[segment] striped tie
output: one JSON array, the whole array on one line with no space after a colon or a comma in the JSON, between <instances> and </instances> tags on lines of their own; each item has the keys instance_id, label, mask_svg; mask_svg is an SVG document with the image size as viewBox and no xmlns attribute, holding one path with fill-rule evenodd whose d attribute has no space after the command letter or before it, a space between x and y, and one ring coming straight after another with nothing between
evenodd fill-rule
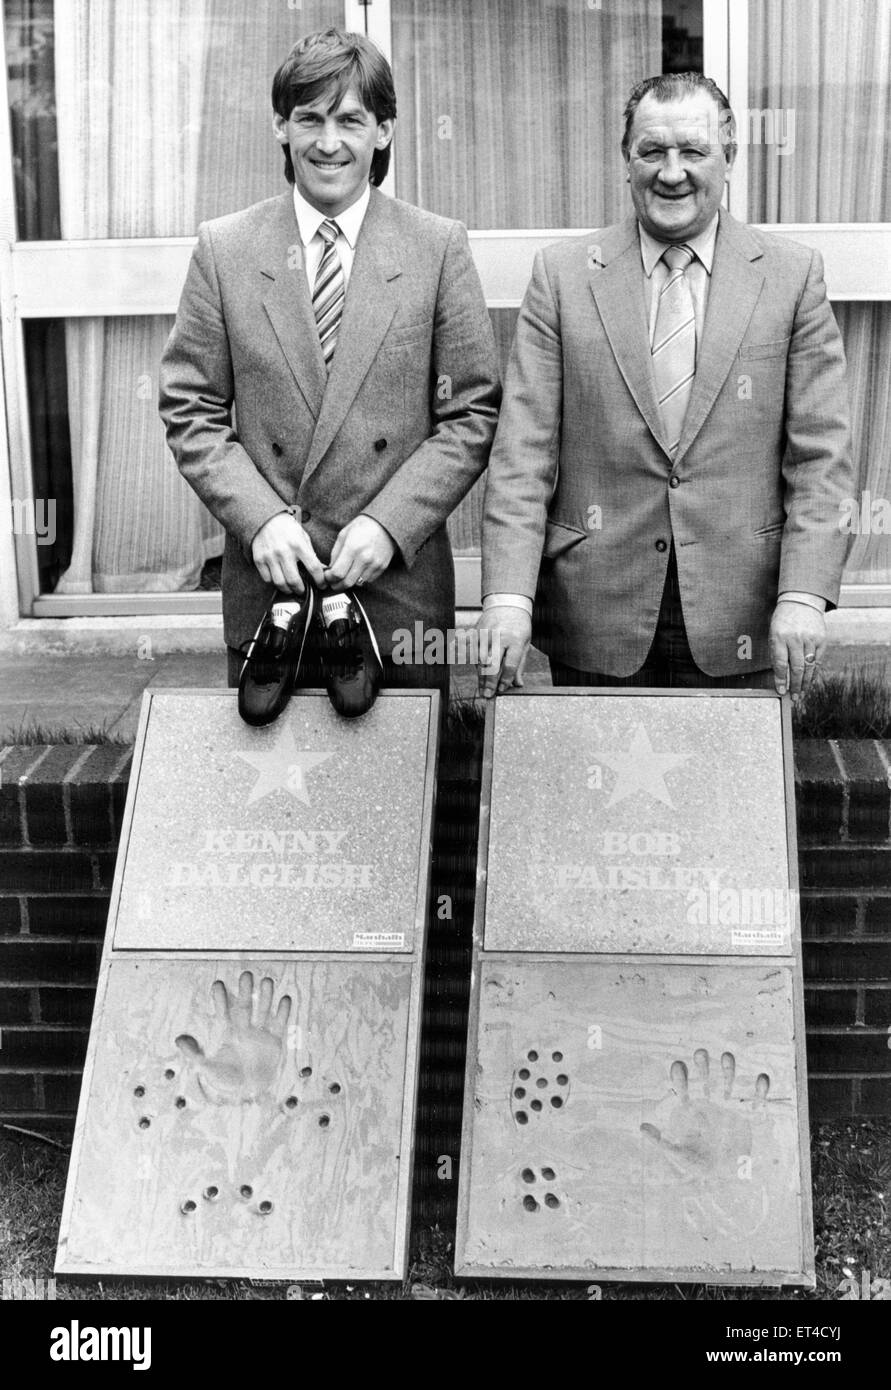
<instances>
[{"instance_id":1,"label":"striped tie","mask_svg":"<svg viewBox=\"0 0 891 1390\"><path fill-rule=\"evenodd\" d=\"M335 245L340 229L334 220L324 220L318 229L325 243L323 254L319 265L312 297L313 310L317 325L324 359L329 372L335 348L342 315L345 296L345 282L342 264Z\"/></svg>"},{"instance_id":2,"label":"striped tie","mask_svg":"<svg viewBox=\"0 0 891 1390\"><path fill-rule=\"evenodd\" d=\"M684 272L695 255L689 246L670 246L662 255L670 273L660 293L651 349L654 376L661 417L673 457L679 444L695 373L696 345L695 318L692 294Z\"/></svg>"}]
</instances>

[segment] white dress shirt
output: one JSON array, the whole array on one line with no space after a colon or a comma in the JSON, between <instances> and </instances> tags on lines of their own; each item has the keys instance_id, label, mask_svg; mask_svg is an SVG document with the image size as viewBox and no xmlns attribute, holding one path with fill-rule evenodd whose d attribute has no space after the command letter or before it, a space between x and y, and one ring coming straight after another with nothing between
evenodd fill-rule
<instances>
[{"instance_id":1,"label":"white dress shirt","mask_svg":"<svg viewBox=\"0 0 891 1390\"><path fill-rule=\"evenodd\" d=\"M304 264L311 298L326 243L319 233L320 225L328 219L326 214L317 210L301 196L295 183L293 190L293 200L298 229L304 253ZM339 226L339 234L335 244L342 264L345 290L348 286L358 237L370 199L370 186L366 185L362 194L350 207L332 219ZM300 508L282 508L301 521Z\"/></svg>"},{"instance_id":2,"label":"white dress shirt","mask_svg":"<svg viewBox=\"0 0 891 1390\"><path fill-rule=\"evenodd\" d=\"M697 354L701 342L707 306L709 282L712 270L719 219L717 212L704 231L684 242L694 253L694 258L685 272L694 306ZM649 340L652 344L660 292L671 272L662 257L669 244L658 240L638 224L642 264L649 292L648 311ZM489 594L483 598L483 610L498 606L519 607L531 615L533 606L532 597L516 594ZM789 591L779 595L777 600L801 602L821 612L825 611L825 599L819 596Z\"/></svg>"},{"instance_id":3,"label":"white dress shirt","mask_svg":"<svg viewBox=\"0 0 891 1390\"><path fill-rule=\"evenodd\" d=\"M688 238L685 243L694 253L694 258L684 272L691 293L696 323L696 339L697 351L701 342L707 305L708 291L719 219L717 213L707 228L696 237ZM652 345L660 292L670 275L669 268L662 257L669 244L656 239L638 223L642 263L649 290L649 340Z\"/></svg>"},{"instance_id":4,"label":"white dress shirt","mask_svg":"<svg viewBox=\"0 0 891 1390\"><path fill-rule=\"evenodd\" d=\"M317 210L302 197L295 184L293 191L295 212L301 241L304 249L304 260L310 294L312 293L326 243L319 233L320 225L328 219L328 215ZM340 233L335 244L343 269L345 289L348 285L357 241L370 199L370 186L366 185L362 194L349 208L331 219L337 223Z\"/></svg>"}]
</instances>

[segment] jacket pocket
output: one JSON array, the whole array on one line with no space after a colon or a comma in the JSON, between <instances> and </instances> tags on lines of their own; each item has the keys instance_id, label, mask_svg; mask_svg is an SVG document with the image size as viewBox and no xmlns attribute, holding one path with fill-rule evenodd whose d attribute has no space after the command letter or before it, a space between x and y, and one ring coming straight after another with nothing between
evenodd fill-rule
<instances>
[{"instance_id":1,"label":"jacket pocket","mask_svg":"<svg viewBox=\"0 0 891 1390\"><path fill-rule=\"evenodd\" d=\"M543 559L552 560L559 556L588 538L588 533L577 527L549 519L546 524L545 540L542 555Z\"/></svg>"},{"instance_id":2,"label":"jacket pocket","mask_svg":"<svg viewBox=\"0 0 891 1390\"><path fill-rule=\"evenodd\" d=\"M391 328L385 337L382 344L382 348L399 347L413 347L430 339L433 327L433 318L406 324L400 324Z\"/></svg>"},{"instance_id":3,"label":"jacket pocket","mask_svg":"<svg viewBox=\"0 0 891 1390\"><path fill-rule=\"evenodd\" d=\"M775 342L763 343L752 343L740 345L739 353L740 358L749 359L769 358L787 355L791 338L786 338Z\"/></svg>"}]
</instances>

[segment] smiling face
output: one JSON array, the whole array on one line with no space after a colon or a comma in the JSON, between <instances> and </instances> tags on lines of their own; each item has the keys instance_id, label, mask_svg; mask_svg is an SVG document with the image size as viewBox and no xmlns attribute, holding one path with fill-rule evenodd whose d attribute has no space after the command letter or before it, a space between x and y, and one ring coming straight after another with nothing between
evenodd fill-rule
<instances>
[{"instance_id":1,"label":"smiling face","mask_svg":"<svg viewBox=\"0 0 891 1390\"><path fill-rule=\"evenodd\" d=\"M393 120L378 122L374 114L366 109L352 86L332 111L330 93L309 105L294 107L288 120L275 113L272 122L276 139L289 148L298 192L319 212L335 217L356 202L369 182L372 160L376 151L385 148L392 139L394 124Z\"/></svg>"},{"instance_id":2,"label":"smiling face","mask_svg":"<svg viewBox=\"0 0 891 1390\"><path fill-rule=\"evenodd\" d=\"M732 167L734 150L724 141L729 139L729 128L720 122L721 113L715 100L706 92L697 92L663 103L647 93L634 113L628 161L631 196L640 222L651 235L666 242L682 242L703 232L717 211Z\"/></svg>"}]
</instances>

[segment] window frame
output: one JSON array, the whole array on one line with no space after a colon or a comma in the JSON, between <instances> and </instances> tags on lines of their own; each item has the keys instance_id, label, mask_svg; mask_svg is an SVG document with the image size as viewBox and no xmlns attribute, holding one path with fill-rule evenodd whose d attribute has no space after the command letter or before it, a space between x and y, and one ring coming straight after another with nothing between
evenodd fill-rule
<instances>
[{"instance_id":1,"label":"window frame","mask_svg":"<svg viewBox=\"0 0 891 1390\"><path fill-rule=\"evenodd\" d=\"M0 451L8 456L0 461L0 506L33 495L23 328L28 318L173 314L176 308L195 238L106 239L93 241L18 241L8 99L0 112L0 146L6 152L0 163L0 356L5 390L0 405ZM219 613L219 593L40 595L35 535L12 535L11 526L0 539L0 577L8 607L13 573L17 578L19 612L11 618ZM771 224L764 229L804 242L823 253L832 301L891 301L891 223ZM562 238L585 234L587 228L470 229L470 241L488 305L492 310L519 307L537 249ZM734 109L745 110L748 104L748 0L703 0L703 66L727 92ZM343 0L346 28L365 30L389 57L391 50L391 0ZM457 603L460 609L480 606L480 558L456 557ZM847 607L891 607L891 585L844 584L840 605ZM747 221L747 148L742 141L726 201L735 218ZM392 193L399 149L383 189ZM6 74L5 33L1 33L3 70Z\"/></svg>"}]
</instances>

